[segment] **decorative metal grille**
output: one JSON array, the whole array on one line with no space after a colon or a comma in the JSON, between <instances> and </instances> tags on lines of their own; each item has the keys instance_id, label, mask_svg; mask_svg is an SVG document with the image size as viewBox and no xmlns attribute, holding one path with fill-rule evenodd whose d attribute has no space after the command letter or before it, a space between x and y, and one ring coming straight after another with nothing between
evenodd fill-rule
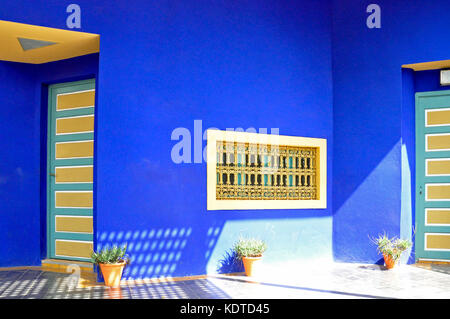
<instances>
[{"instance_id":1,"label":"decorative metal grille","mask_svg":"<svg viewBox=\"0 0 450 319\"><path fill-rule=\"evenodd\" d=\"M318 177L319 173L318 163L319 151L317 147L302 147L264 144L257 144L217 141L216 156L217 154L216 174L217 178L216 195L216 200L317 200L319 195Z\"/></svg>"}]
</instances>

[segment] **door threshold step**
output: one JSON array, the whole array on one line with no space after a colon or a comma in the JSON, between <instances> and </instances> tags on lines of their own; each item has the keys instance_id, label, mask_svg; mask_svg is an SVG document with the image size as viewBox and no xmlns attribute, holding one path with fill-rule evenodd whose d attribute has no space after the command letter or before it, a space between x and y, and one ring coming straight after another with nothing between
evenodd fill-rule
<instances>
[{"instance_id":1,"label":"door threshold step","mask_svg":"<svg viewBox=\"0 0 450 319\"><path fill-rule=\"evenodd\" d=\"M437 264L446 265L450 265L450 260L436 259L423 259L419 258L417 262L417 264Z\"/></svg>"},{"instance_id":2,"label":"door threshold step","mask_svg":"<svg viewBox=\"0 0 450 319\"><path fill-rule=\"evenodd\" d=\"M68 260L50 259L46 259L41 262L43 270L51 271L64 272L73 272L74 267L79 267L81 272L92 273L90 272L94 273L94 266L93 264L89 262L73 261Z\"/></svg>"},{"instance_id":3,"label":"door threshold step","mask_svg":"<svg viewBox=\"0 0 450 319\"><path fill-rule=\"evenodd\" d=\"M94 266L93 263L87 262L76 261L53 259L46 259L41 261L42 265L41 270L50 272L67 273L74 273L76 268L74 267L78 266L80 270L78 284L78 288L83 288L97 285L97 274L94 270Z\"/></svg>"}]
</instances>

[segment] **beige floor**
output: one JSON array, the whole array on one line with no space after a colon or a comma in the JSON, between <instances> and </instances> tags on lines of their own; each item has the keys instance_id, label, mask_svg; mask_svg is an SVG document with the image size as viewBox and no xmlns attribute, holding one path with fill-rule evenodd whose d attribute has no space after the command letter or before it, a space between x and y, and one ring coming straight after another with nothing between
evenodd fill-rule
<instances>
[{"instance_id":1,"label":"beige floor","mask_svg":"<svg viewBox=\"0 0 450 319\"><path fill-rule=\"evenodd\" d=\"M382 267L374 265L333 263L287 265L283 268L261 268L255 277L220 275L213 275L192 280L126 283L119 289L111 289L99 284L83 288L78 287L74 278L67 274L43 271L38 269L16 269L0 272L0 298L27 298L58 299L73 298L77 299L116 298L202 299L231 299L238 298L251 299L268 298L273 299L340 298L441 298L446 299L450 298L450 265L402 265L393 270L386 270Z\"/></svg>"}]
</instances>

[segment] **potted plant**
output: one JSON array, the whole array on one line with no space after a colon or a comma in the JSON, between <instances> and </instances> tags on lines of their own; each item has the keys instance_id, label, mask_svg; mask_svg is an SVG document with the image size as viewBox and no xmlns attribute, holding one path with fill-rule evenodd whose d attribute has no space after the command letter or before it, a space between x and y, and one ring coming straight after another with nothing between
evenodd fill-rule
<instances>
[{"instance_id":1,"label":"potted plant","mask_svg":"<svg viewBox=\"0 0 450 319\"><path fill-rule=\"evenodd\" d=\"M241 238L234 244L234 250L239 258L242 259L244 265L246 276L252 276L254 272L255 265L257 265L261 261L263 254L267 248L266 242L258 239L252 238L244 239L246 238Z\"/></svg>"},{"instance_id":2,"label":"potted plant","mask_svg":"<svg viewBox=\"0 0 450 319\"><path fill-rule=\"evenodd\" d=\"M117 246L113 246L112 248L107 247L98 252L92 252L91 259L94 263L99 265L102 274L106 285L112 287L119 287L124 267L129 261L125 253L126 253L127 245L121 247Z\"/></svg>"},{"instance_id":3,"label":"potted plant","mask_svg":"<svg viewBox=\"0 0 450 319\"><path fill-rule=\"evenodd\" d=\"M377 249L383 256L385 263L387 269L392 269L397 263L402 253L412 246L411 240L395 238L397 237L390 238L385 234L379 236L372 241L377 245Z\"/></svg>"}]
</instances>

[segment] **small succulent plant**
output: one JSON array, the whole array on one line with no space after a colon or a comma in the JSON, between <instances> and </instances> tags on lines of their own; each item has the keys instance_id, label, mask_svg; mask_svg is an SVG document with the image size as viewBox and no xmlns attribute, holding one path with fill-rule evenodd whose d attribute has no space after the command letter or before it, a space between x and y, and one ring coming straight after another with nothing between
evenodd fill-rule
<instances>
[{"instance_id":1,"label":"small succulent plant","mask_svg":"<svg viewBox=\"0 0 450 319\"><path fill-rule=\"evenodd\" d=\"M266 251L267 247L266 243L262 240L253 238L241 238L235 243L234 248L233 248L239 258L246 257L260 257Z\"/></svg>"},{"instance_id":2,"label":"small succulent plant","mask_svg":"<svg viewBox=\"0 0 450 319\"><path fill-rule=\"evenodd\" d=\"M118 246L114 245L113 247L106 247L101 250L98 252L92 252L91 257L92 262L98 264L102 263L103 264L111 264L123 262L128 262L128 257L127 259L126 252L127 246L126 244L122 246Z\"/></svg>"},{"instance_id":3,"label":"small succulent plant","mask_svg":"<svg viewBox=\"0 0 450 319\"><path fill-rule=\"evenodd\" d=\"M395 261L399 259L402 253L412 246L412 242L407 239L400 239L396 237L390 238L384 233L383 235L380 235L376 238L372 238L372 241L377 245L377 249L379 253L389 256Z\"/></svg>"}]
</instances>

